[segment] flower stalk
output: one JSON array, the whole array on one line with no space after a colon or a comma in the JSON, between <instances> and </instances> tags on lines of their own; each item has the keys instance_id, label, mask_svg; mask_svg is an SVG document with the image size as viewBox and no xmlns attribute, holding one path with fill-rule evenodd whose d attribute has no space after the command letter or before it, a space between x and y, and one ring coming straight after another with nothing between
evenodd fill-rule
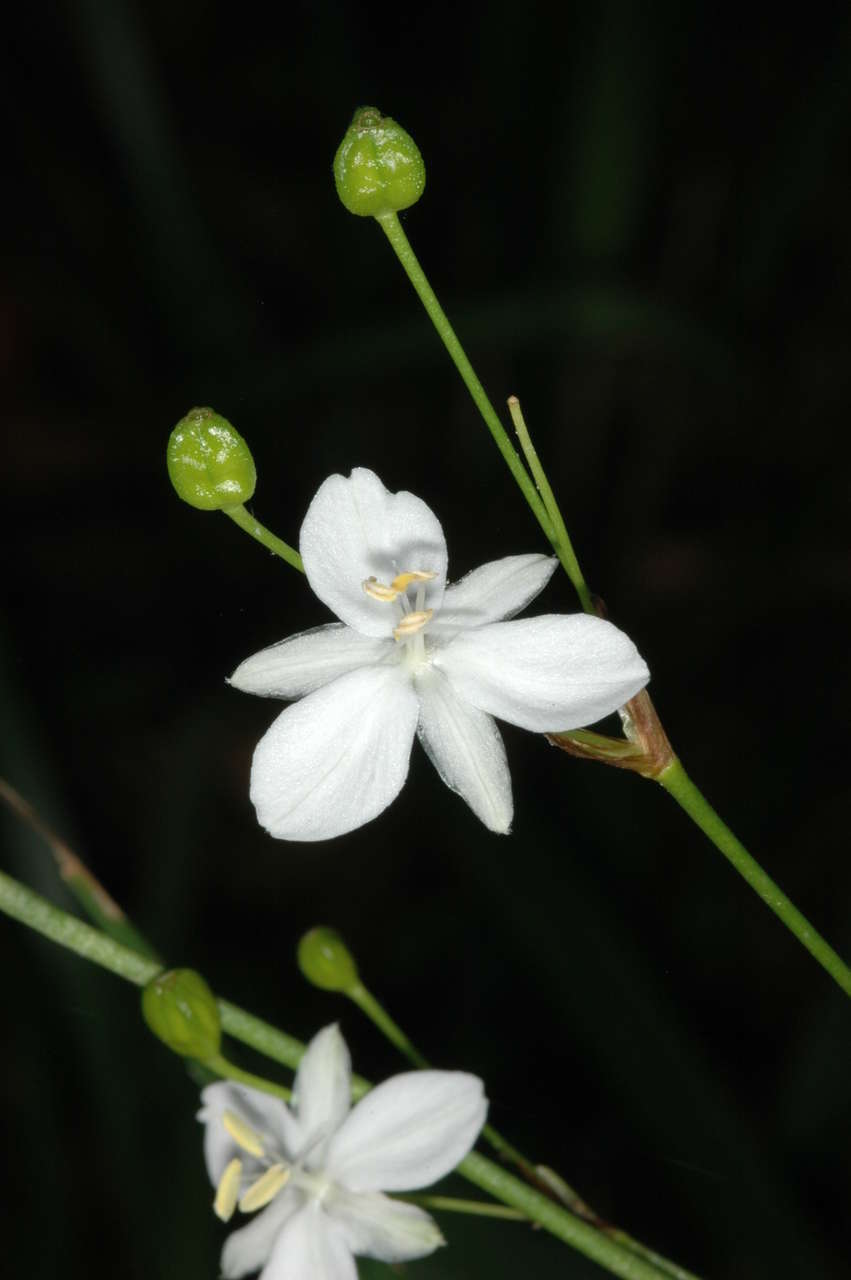
<instances>
[{"instance_id":1,"label":"flower stalk","mask_svg":"<svg viewBox=\"0 0 851 1280\"><path fill-rule=\"evenodd\" d=\"M335 931L320 927L308 932L300 941L298 950L300 967L307 978L324 989L335 990L347 996L409 1062L419 1069L427 1069L432 1065L363 983L354 960L341 938ZM529 1160L490 1123L485 1123L480 1134L504 1160L513 1164L531 1186L566 1206L569 1211L640 1257L650 1261L676 1280L690 1280L690 1273L601 1218L560 1175ZM323 949L334 957L336 970L344 972L347 979L329 984L325 970L317 972L322 981L316 981L316 957ZM496 1208L489 1205L461 1208L471 1203L463 1200L459 1205L459 1211L489 1213ZM421 1197L416 1203L430 1202L434 1207L455 1208L455 1202L439 1205L440 1197ZM304 963L308 957L313 957L315 964ZM501 1216L511 1212L513 1217L516 1211L503 1210Z\"/></svg>"},{"instance_id":2,"label":"flower stalk","mask_svg":"<svg viewBox=\"0 0 851 1280\"><path fill-rule=\"evenodd\" d=\"M377 220L407 275L489 430L498 448L548 540L558 554L557 534L547 510L468 358L464 349L436 296L415 254L395 212L380 215Z\"/></svg>"},{"instance_id":3,"label":"flower stalk","mask_svg":"<svg viewBox=\"0 0 851 1280\"><path fill-rule=\"evenodd\" d=\"M572 755L629 770L660 784L773 912L847 995L851 996L851 969L765 871L715 811L689 776L672 749L647 691L643 690L626 704L621 713L626 738L618 739L584 730L547 735L549 742Z\"/></svg>"},{"instance_id":4,"label":"flower stalk","mask_svg":"<svg viewBox=\"0 0 851 1280\"><path fill-rule=\"evenodd\" d=\"M586 613L595 614L597 610L574 550L557 502L528 430L518 397L511 395L508 400L508 408L525 458L555 531L557 547L563 567L576 591L583 609Z\"/></svg>"},{"instance_id":5,"label":"flower stalk","mask_svg":"<svg viewBox=\"0 0 851 1280\"><path fill-rule=\"evenodd\" d=\"M304 574L304 566L299 552L274 534L249 513L243 504L220 508L231 520L268 550L282 559L292 567Z\"/></svg>"},{"instance_id":6,"label":"flower stalk","mask_svg":"<svg viewBox=\"0 0 851 1280\"><path fill-rule=\"evenodd\" d=\"M472 1152L458 1164L457 1173L501 1202L522 1212L527 1218L623 1280L660 1280L673 1274L635 1254L484 1157ZM136 985L143 986L158 974L160 965L65 912L4 873L0 871L0 911L51 940ZM217 1001L223 1030L276 1062L296 1070L305 1050L306 1045L228 1001ZM352 1098L360 1097L372 1087L360 1077L351 1076Z\"/></svg>"},{"instance_id":7,"label":"flower stalk","mask_svg":"<svg viewBox=\"0 0 851 1280\"><path fill-rule=\"evenodd\" d=\"M847 995L851 996L851 969L761 867L715 811L687 774L680 761L675 758L655 779L697 825L765 903L786 926Z\"/></svg>"},{"instance_id":8,"label":"flower stalk","mask_svg":"<svg viewBox=\"0 0 851 1280\"><path fill-rule=\"evenodd\" d=\"M765 872L724 823L686 773L672 749L648 694L643 690L621 708L625 738L618 739L583 729L547 734L548 740L570 754L626 769L658 781L840 987L851 996L851 970ZM379 223L462 378L524 496L576 590L585 613L605 617L603 604L589 592L550 485L530 438L516 397L510 397L509 408L532 479L521 461L424 273L394 210L375 216Z\"/></svg>"}]
</instances>

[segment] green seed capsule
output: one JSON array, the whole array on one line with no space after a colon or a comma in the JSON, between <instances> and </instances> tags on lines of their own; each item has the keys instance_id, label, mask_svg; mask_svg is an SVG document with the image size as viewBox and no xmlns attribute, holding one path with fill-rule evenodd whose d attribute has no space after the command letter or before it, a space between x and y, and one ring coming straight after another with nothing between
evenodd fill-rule
<instances>
[{"instance_id":1,"label":"green seed capsule","mask_svg":"<svg viewBox=\"0 0 851 1280\"><path fill-rule=\"evenodd\" d=\"M205 1062L220 1054L221 1030L218 1008L214 995L201 975L191 969L177 969L161 973L147 984L142 993L142 1013L151 1031L176 1053Z\"/></svg>"},{"instance_id":2,"label":"green seed capsule","mask_svg":"<svg viewBox=\"0 0 851 1280\"><path fill-rule=\"evenodd\" d=\"M336 153L333 166L337 192L344 206L353 214L376 217L408 208L421 197L425 184L425 165L420 152L410 135L393 120L371 107L363 107L358 110Z\"/></svg>"},{"instance_id":3,"label":"green seed capsule","mask_svg":"<svg viewBox=\"0 0 851 1280\"><path fill-rule=\"evenodd\" d=\"M302 937L297 947L297 961L304 976L314 985L324 990L348 993L359 984L359 976L354 959L339 934L333 929L326 927L315 927Z\"/></svg>"},{"instance_id":4,"label":"green seed capsule","mask_svg":"<svg viewBox=\"0 0 851 1280\"><path fill-rule=\"evenodd\" d=\"M217 510L242 504L252 498L256 484L256 471L251 453L245 441L226 419L209 408L194 408L176 425L170 436L167 449L167 468L173 486L179 497L190 505L202 510Z\"/></svg>"}]
</instances>

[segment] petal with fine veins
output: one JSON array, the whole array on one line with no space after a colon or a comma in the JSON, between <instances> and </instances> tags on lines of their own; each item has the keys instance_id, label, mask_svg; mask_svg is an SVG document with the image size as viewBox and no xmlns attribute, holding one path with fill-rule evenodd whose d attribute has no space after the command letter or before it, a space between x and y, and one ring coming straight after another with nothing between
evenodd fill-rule
<instances>
[{"instance_id":1,"label":"petal with fine veins","mask_svg":"<svg viewBox=\"0 0 851 1280\"><path fill-rule=\"evenodd\" d=\"M591 724L620 707L646 685L650 673L631 640L611 623L583 614L551 615L494 624L462 633L435 654L434 664L446 674L457 693L475 706L510 723L538 732L566 730Z\"/></svg>"},{"instance_id":2,"label":"petal with fine veins","mask_svg":"<svg viewBox=\"0 0 851 1280\"><path fill-rule=\"evenodd\" d=\"M492 831L505 834L509 831L513 814L511 781L502 738L493 718L459 697L443 673L433 667L425 667L416 677L415 686L420 699L419 737L442 780L468 803L478 818Z\"/></svg>"},{"instance_id":3,"label":"petal with fine veins","mask_svg":"<svg viewBox=\"0 0 851 1280\"><path fill-rule=\"evenodd\" d=\"M343 1228L346 1242L352 1253L367 1256L387 1262L398 1262L426 1256L444 1243L441 1232L428 1213L416 1206L392 1199L378 1192L350 1192L336 1185L330 1188L324 1200L325 1211Z\"/></svg>"},{"instance_id":4,"label":"petal with fine veins","mask_svg":"<svg viewBox=\"0 0 851 1280\"><path fill-rule=\"evenodd\" d=\"M298 1066L293 1089L293 1103L309 1149L305 1167L310 1169L320 1167L324 1161L325 1141L312 1145L319 1133L324 1133L326 1140L338 1128L349 1111L350 1099L351 1064L349 1052L337 1025L331 1024L313 1037Z\"/></svg>"},{"instance_id":5,"label":"petal with fine veins","mask_svg":"<svg viewBox=\"0 0 851 1280\"><path fill-rule=\"evenodd\" d=\"M506 557L482 565L445 589L443 604L432 629L433 634L440 635L444 630L453 632L470 627L477 627L512 617L526 607L545 587L558 563L555 557L534 553Z\"/></svg>"},{"instance_id":6,"label":"petal with fine veins","mask_svg":"<svg viewBox=\"0 0 851 1280\"><path fill-rule=\"evenodd\" d=\"M437 576L425 585L425 608L439 608L442 599L447 565L447 551L442 529L437 517L423 501L407 491L389 493L374 472L361 468L353 470L350 477L332 475L320 486L309 507L302 526L299 545L308 581L315 594L346 624L366 636L389 637L398 621L398 608L365 594L362 583L371 576L388 586L398 574L412 570L432 572Z\"/></svg>"},{"instance_id":7,"label":"petal with fine veins","mask_svg":"<svg viewBox=\"0 0 851 1280\"><path fill-rule=\"evenodd\" d=\"M488 1112L481 1080L465 1073L426 1070L398 1075L376 1087L357 1103L329 1145L326 1166L327 1176L351 1191L405 1191L427 1186L453 1169L472 1147Z\"/></svg>"},{"instance_id":8,"label":"petal with fine veins","mask_svg":"<svg viewBox=\"0 0 851 1280\"><path fill-rule=\"evenodd\" d=\"M276 838L311 841L330 838L357 828L381 813L399 792L406 779L418 712L418 702L409 679L399 665L391 667L369 667L348 673L284 710L257 745L252 766L250 794L260 823Z\"/></svg>"},{"instance_id":9,"label":"petal with fine veins","mask_svg":"<svg viewBox=\"0 0 851 1280\"><path fill-rule=\"evenodd\" d=\"M318 1201L314 1200L289 1219L276 1241L270 1257L258 1280L357 1280L357 1271L353 1256L346 1244L343 1229L324 1213Z\"/></svg>"},{"instance_id":10,"label":"petal with fine veins","mask_svg":"<svg viewBox=\"0 0 851 1280\"><path fill-rule=\"evenodd\" d=\"M264 649L242 662L227 682L243 691L264 696L292 699L300 697L359 667L398 660L398 648L392 640L365 636L336 622L305 631Z\"/></svg>"}]
</instances>

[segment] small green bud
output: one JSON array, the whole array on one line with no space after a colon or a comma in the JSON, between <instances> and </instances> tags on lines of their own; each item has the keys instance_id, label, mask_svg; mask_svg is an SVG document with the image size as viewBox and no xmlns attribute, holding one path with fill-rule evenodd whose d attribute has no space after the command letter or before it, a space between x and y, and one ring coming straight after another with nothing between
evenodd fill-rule
<instances>
[{"instance_id":1,"label":"small green bud","mask_svg":"<svg viewBox=\"0 0 851 1280\"><path fill-rule=\"evenodd\" d=\"M379 216L408 208L421 197L425 184L425 165L420 152L410 135L393 120L371 107L358 109L337 151L333 166L337 192L344 206L352 213L363 216Z\"/></svg>"},{"instance_id":2,"label":"small green bud","mask_svg":"<svg viewBox=\"0 0 851 1280\"><path fill-rule=\"evenodd\" d=\"M301 938L297 950L297 962L304 976L314 985L324 990L348 993L359 984L359 976L354 959L339 934L331 928L319 926L312 929Z\"/></svg>"},{"instance_id":3,"label":"small green bud","mask_svg":"<svg viewBox=\"0 0 851 1280\"><path fill-rule=\"evenodd\" d=\"M203 510L216 510L240 505L252 498L256 484L256 471L251 453L245 441L226 419L209 408L193 408L181 419L170 434L167 450L167 468L173 486L179 497L193 507Z\"/></svg>"},{"instance_id":4,"label":"small green bud","mask_svg":"<svg viewBox=\"0 0 851 1280\"><path fill-rule=\"evenodd\" d=\"M219 1055L221 1040L221 1029L218 1008L214 995L201 975L191 969L176 969L159 974L147 984L142 993L142 1012L149 1029L176 1053L204 1062Z\"/></svg>"}]
</instances>

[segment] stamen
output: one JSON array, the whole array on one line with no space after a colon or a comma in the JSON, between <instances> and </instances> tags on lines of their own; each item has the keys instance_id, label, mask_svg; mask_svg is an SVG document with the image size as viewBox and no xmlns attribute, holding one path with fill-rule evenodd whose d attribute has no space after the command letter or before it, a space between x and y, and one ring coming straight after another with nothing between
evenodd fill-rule
<instances>
[{"instance_id":1,"label":"stamen","mask_svg":"<svg viewBox=\"0 0 851 1280\"><path fill-rule=\"evenodd\" d=\"M377 600L384 602L391 602L395 600L400 593L394 586L389 587L379 582L374 576L371 576L362 582L362 587L365 593Z\"/></svg>"},{"instance_id":2,"label":"stamen","mask_svg":"<svg viewBox=\"0 0 851 1280\"><path fill-rule=\"evenodd\" d=\"M381 583L372 575L362 582L362 589L373 598L385 602L392 602L401 594L405 592L412 583L424 583L433 579L438 575L433 571L424 571L415 570L402 572L394 578L390 586Z\"/></svg>"},{"instance_id":3,"label":"stamen","mask_svg":"<svg viewBox=\"0 0 851 1280\"><path fill-rule=\"evenodd\" d=\"M414 582L424 582L432 580L438 575L433 571L408 571L398 575L391 584L394 589L399 592L404 592Z\"/></svg>"},{"instance_id":4,"label":"stamen","mask_svg":"<svg viewBox=\"0 0 851 1280\"><path fill-rule=\"evenodd\" d=\"M213 1205L214 1212L224 1222L229 1221L235 1209L239 1195L239 1190L242 1172L242 1163L239 1159L235 1158L229 1162L222 1175L218 1185Z\"/></svg>"},{"instance_id":5,"label":"stamen","mask_svg":"<svg viewBox=\"0 0 851 1280\"><path fill-rule=\"evenodd\" d=\"M271 1202L290 1178L290 1169L279 1163L273 1165L263 1173L259 1179L248 1189L239 1201L239 1207L241 1211L246 1213L256 1211Z\"/></svg>"},{"instance_id":6,"label":"stamen","mask_svg":"<svg viewBox=\"0 0 851 1280\"><path fill-rule=\"evenodd\" d=\"M398 626L393 631L393 635L398 642L418 633L427 624L434 614L433 608L426 610L414 611L407 613Z\"/></svg>"},{"instance_id":7,"label":"stamen","mask_svg":"<svg viewBox=\"0 0 851 1280\"><path fill-rule=\"evenodd\" d=\"M223 1113L222 1120L225 1129L238 1145L246 1152L256 1157L264 1155L264 1148L261 1138L248 1124L232 1111L227 1110Z\"/></svg>"}]
</instances>

